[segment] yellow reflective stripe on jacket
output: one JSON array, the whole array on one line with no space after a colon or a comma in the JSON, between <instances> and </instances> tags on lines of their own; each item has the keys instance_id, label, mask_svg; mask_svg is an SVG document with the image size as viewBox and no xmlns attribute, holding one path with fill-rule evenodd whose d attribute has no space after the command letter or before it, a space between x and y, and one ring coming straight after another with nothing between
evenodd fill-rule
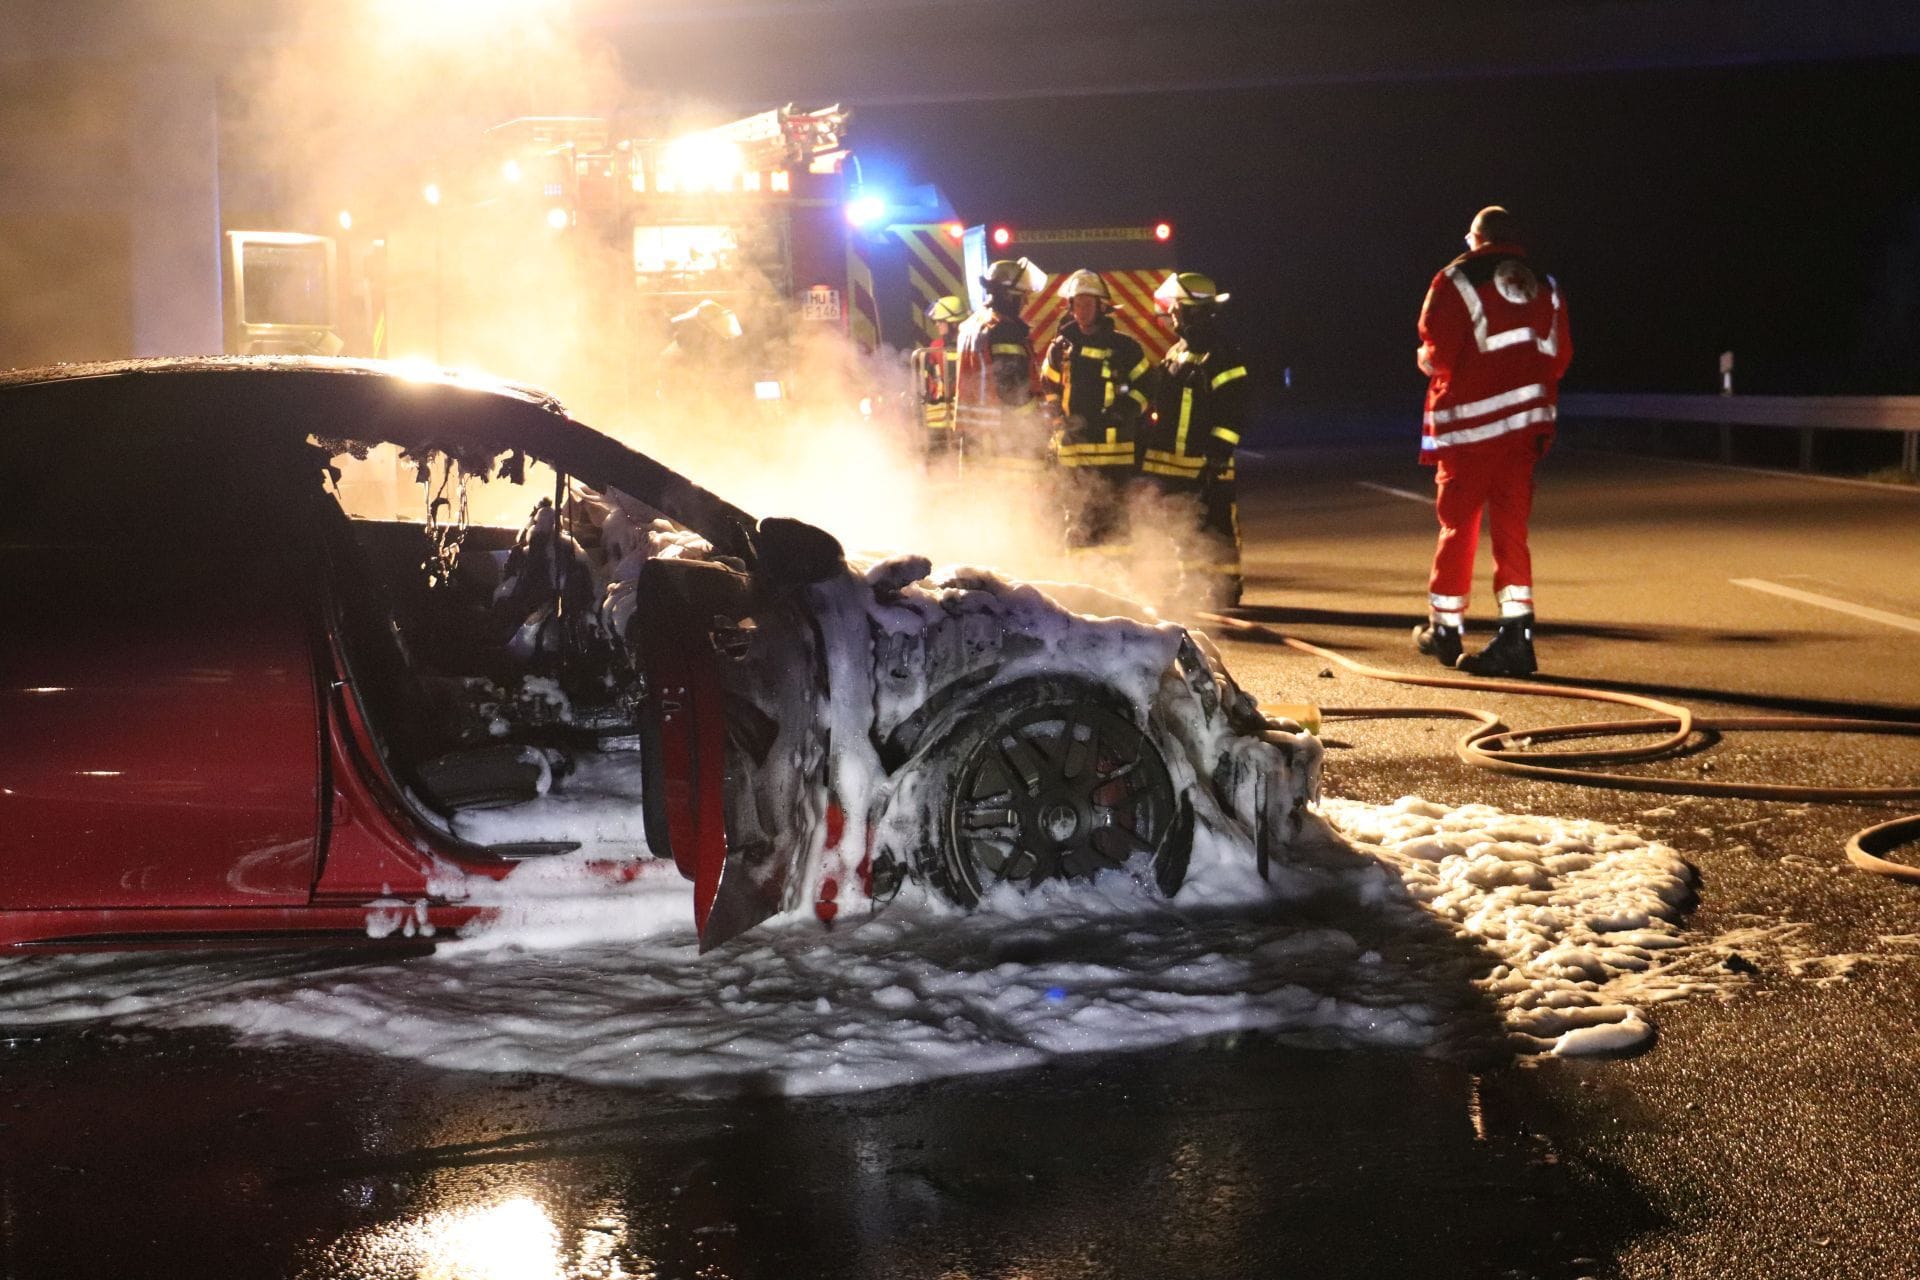
<instances>
[{"instance_id":1,"label":"yellow reflective stripe on jacket","mask_svg":"<svg viewBox=\"0 0 1920 1280\"><path fill-rule=\"evenodd\" d=\"M1074 354L1086 358L1103 360L1110 359L1112 354L1111 349L1087 347L1079 347Z\"/></svg>"},{"instance_id":2,"label":"yellow reflective stripe on jacket","mask_svg":"<svg viewBox=\"0 0 1920 1280\"><path fill-rule=\"evenodd\" d=\"M1127 381L1131 383L1137 383L1153 363L1151 357L1144 356L1129 374Z\"/></svg>"},{"instance_id":3,"label":"yellow reflective stripe on jacket","mask_svg":"<svg viewBox=\"0 0 1920 1280\"><path fill-rule=\"evenodd\" d=\"M1185 456L1161 450L1147 449L1144 456L1143 469L1154 473L1192 477L1197 476L1206 464L1205 457Z\"/></svg>"},{"instance_id":4,"label":"yellow reflective stripe on jacket","mask_svg":"<svg viewBox=\"0 0 1920 1280\"><path fill-rule=\"evenodd\" d=\"M1046 381L1058 384L1063 381L1062 373L1050 364L1043 366L1041 377Z\"/></svg>"},{"instance_id":5,"label":"yellow reflective stripe on jacket","mask_svg":"<svg viewBox=\"0 0 1920 1280\"><path fill-rule=\"evenodd\" d=\"M1003 355L1030 355L1028 349L1025 345L1017 343L1000 343L991 345L990 350L992 354Z\"/></svg>"},{"instance_id":6,"label":"yellow reflective stripe on jacket","mask_svg":"<svg viewBox=\"0 0 1920 1280\"><path fill-rule=\"evenodd\" d=\"M1241 440L1240 434L1225 427L1215 427L1212 432L1213 436L1225 441L1230 444L1237 445Z\"/></svg>"},{"instance_id":7,"label":"yellow reflective stripe on jacket","mask_svg":"<svg viewBox=\"0 0 1920 1280\"><path fill-rule=\"evenodd\" d=\"M1130 387L1126 394L1131 398L1144 410L1148 407L1148 399L1145 393L1137 388Z\"/></svg>"},{"instance_id":8,"label":"yellow reflective stripe on jacket","mask_svg":"<svg viewBox=\"0 0 1920 1280\"><path fill-rule=\"evenodd\" d=\"M1210 388L1216 390L1227 383L1247 376L1247 369L1243 366L1235 366L1220 373L1212 378L1209 384Z\"/></svg>"},{"instance_id":9,"label":"yellow reflective stripe on jacket","mask_svg":"<svg viewBox=\"0 0 1920 1280\"><path fill-rule=\"evenodd\" d=\"M1183 386L1181 404L1177 425L1174 453L1183 456L1187 455L1187 441L1190 427L1194 395L1192 386Z\"/></svg>"}]
</instances>

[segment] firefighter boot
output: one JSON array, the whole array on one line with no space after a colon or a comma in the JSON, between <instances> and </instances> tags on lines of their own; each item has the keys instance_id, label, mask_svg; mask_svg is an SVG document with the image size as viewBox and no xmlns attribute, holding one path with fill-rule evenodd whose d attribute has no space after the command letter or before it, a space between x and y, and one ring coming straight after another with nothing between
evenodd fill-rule
<instances>
[{"instance_id":1,"label":"firefighter boot","mask_svg":"<svg viewBox=\"0 0 1920 1280\"><path fill-rule=\"evenodd\" d=\"M1463 628L1456 626L1450 626L1431 618L1425 625L1417 626L1412 632L1414 644L1420 653L1435 657L1441 666L1453 668L1463 653Z\"/></svg>"},{"instance_id":2,"label":"firefighter boot","mask_svg":"<svg viewBox=\"0 0 1920 1280\"><path fill-rule=\"evenodd\" d=\"M1535 619L1530 613L1503 619L1494 640L1479 653L1464 657L1458 663L1459 669L1476 675L1523 676L1533 674L1537 667L1532 643Z\"/></svg>"}]
</instances>

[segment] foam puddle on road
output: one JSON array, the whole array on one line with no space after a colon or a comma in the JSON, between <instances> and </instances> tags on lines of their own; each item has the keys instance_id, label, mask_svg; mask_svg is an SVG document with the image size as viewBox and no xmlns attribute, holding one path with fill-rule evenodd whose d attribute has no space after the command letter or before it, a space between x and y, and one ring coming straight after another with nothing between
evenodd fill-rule
<instances>
[{"instance_id":1,"label":"foam puddle on road","mask_svg":"<svg viewBox=\"0 0 1920 1280\"><path fill-rule=\"evenodd\" d=\"M0 1024L88 1021L158 1027L224 1027L255 1043L302 1037L456 1069L537 1073L694 1093L828 1094L1031 1066L1074 1053L1134 1051L1231 1032L1261 1032L1304 1044L1455 1054L1502 1046L1566 1054L1631 1050L1653 1034L1646 1008L1716 982L1687 972L1681 919L1691 897L1691 871L1676 852L1626 830L1581 820L1509 814L1481 805L1448 808L1409 798L1382 807L1332 798L1263 884L1241 851L1197 846L1188 885L1172 904L1124 873L1027 895L997 894L969 915L909 891L880 914L824 930L809 914L779 918L705 957L697 954L685 884L665 862L616 887L554 858L507 882L489 928L407 962L297 971L283 956L72 955L0 961Z\"/></svg>"}]
</instances>

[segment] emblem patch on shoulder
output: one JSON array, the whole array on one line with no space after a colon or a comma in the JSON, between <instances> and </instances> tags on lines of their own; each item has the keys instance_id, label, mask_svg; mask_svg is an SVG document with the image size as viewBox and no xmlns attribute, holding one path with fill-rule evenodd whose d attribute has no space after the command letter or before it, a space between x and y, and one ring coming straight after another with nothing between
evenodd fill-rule
<instances>
[{"instance_id":1,"label":"emblem patch on shoulder","mask_svg":"<svg viewBox=\"0 0 1920 1280\"><path fill-rule=\"evenodd\" d=\"M1538 276L1520 259L1509 258L1503 260L1496 266L1493 278L1497 291L1507 301L1517 304L1531 302L1539 292Z\"/></svg>"}]
</instances>

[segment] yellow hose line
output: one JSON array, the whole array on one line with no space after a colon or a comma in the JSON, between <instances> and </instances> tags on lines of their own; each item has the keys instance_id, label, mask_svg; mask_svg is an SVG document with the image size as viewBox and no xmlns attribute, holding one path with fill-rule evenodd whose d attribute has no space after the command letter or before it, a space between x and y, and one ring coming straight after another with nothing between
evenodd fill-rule
<instances>
[{"instance_id":1,"label":"yellow hose line","mask_svg":"<svg viewBox=\"0 0 1920 1280\"><path fill-rule=\"evenodd\" d=\"M1456 742L1457 755L1468 764L1495 772L1567 784L1669 794L1809 802L1868 803L1920 800L1920 787L1826 787L1633 775L1591 770L1586 765L1663 757L1685 746L1696 734L1732 731L1858 733L1920 737L1920 723L1854 718L1775 715L1701 718L1684 706L1637 694L1533 682L1413 674L1371 666L1260 624L1208 612L1199 617L1243 636L1256 637L1307 653L1362 676L1407 685L1610 703L1650 711L1650 718L1551 725L1522 731L1509 729L1494 713L1476 707L1324 707L1321 714L1345 719L1457 717L1476 722ZM1920 870L1879 856L1920 835L1920 814L1866 828L1850 839L1846 849L1852 864L1874 873L1920 882ZM1517 749L1510 743L1664 734L1657 742L1638 746L1545 752Z\"/></svg>"}]
</instances>

